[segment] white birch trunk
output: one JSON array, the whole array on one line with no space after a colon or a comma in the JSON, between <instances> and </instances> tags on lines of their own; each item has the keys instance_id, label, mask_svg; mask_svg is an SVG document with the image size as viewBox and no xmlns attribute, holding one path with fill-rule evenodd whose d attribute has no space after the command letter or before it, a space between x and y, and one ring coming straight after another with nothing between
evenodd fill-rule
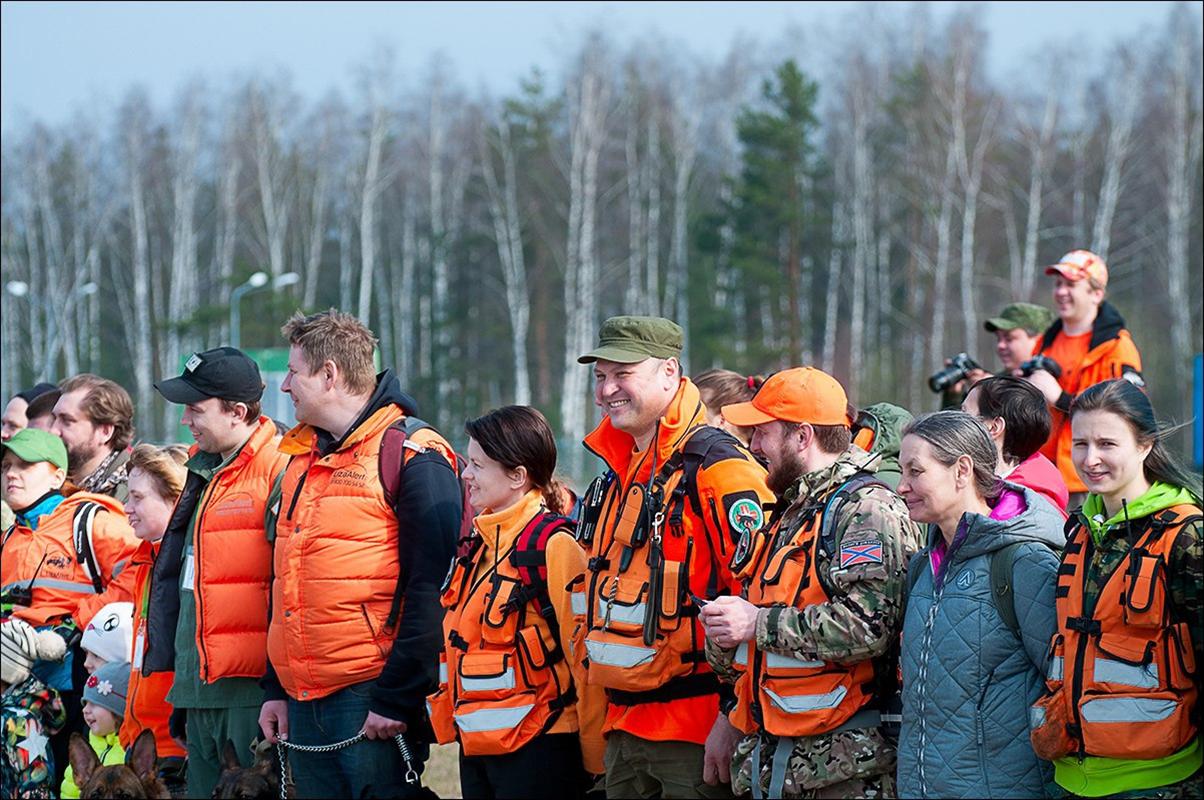
<instances>
[{"instance_id":1,"label":"white birch trunk","mask_svg":"<svg viewBox=\"0 0 1204 800\"><path fill-rule=\"evenodd\" d=\"M1103 159L1104 173L1092 234L1091 251L1107 262L1113 222L1123 186L1124 168L1132 146L1132 134L1142 89L1139 72L1135 64L1127 63L1124 68L1124 73L1116 87L1116 95L1112 104L1111 123Z\"/></svg>"},{"instance_id":2,"label":"white birch trunk","mask_svg":"<svg viewBox=\"0 0 1204 800\"><path fill-rule=\"evenodd\" d=\"M1048 170L1052 143L1058 115L1058 93L1052 85L1048 92L1039 133L1030 140L1030 175L1023 255L1018 281L1014 278L1012 282L1014 296L1031 300L1035 288L1037 276L1037 260L1043 203L1044 180Z\"/></svg>"},{"instance_id":3,"label":"white birch trunk","mask_svg":"<svg viewBox=\"0 0 1204 800\"><path fill-rule=\"evenodd\" d=\"M193 96L185 100L179 144L172 160L173 176L173 213L172 254L170 262L168 315L164 341L162 371L166 374L175 374L183 348L191 346L193 337L181 337L179 324L194 312L198 299L196 265L195 205L197 190L196 166L200 135L200 110L197 97ZM178 410L172 404L164 404L163 431L172 430Z\"/></svg>"},{"instance_id":4,"label":"white birch trunk","mask_svg":"<svg viewBox=\"0 0 1204 800\"><path fill-rule=\"evenodd\" d=\"M371 325L370 320L373 280L376 270L376 202L380 192L380 176L381 156L384 140L387 133L388 119L382 98L374 96L368 140L359 214L360 252L360 275L357 316L366 325Z\"/></svg>"}]
</instances>

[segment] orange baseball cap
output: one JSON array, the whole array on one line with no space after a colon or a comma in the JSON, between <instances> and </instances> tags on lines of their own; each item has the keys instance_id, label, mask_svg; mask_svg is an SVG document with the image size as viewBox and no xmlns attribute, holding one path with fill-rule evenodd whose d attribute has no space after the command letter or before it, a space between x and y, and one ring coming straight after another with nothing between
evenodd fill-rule
<instances>
[{"instance_id":1,"label":"orange baseball cap","mask_svg":"<svg viewBox=\"0 0 1204 800\"><path fill-rule=\"evenodd\" d=\"M1044 271L1046 275L1060 274L1068 280L1077 281L1088 278L1093 279L1102 286L1106 286L1108 281L1108 272L1105 262L1098 255L1086 250L1076 250L1068 253L1061 258L1058 263L1047 267Z\"/></svg>"},{"instance_id":2,"label":"orange baseball cap","mask_svg":"<svg viewBox=\"0 0 1204 800\"><path fill-rule=\"evenodd\" d=\"M808 366L779 371L768 378L750 401L722 406L722 415L729 423L739 426L755 426L775 420L820 425L849 425L846 393L837 380L820 370Z\"/></svg>"}]
</instances>

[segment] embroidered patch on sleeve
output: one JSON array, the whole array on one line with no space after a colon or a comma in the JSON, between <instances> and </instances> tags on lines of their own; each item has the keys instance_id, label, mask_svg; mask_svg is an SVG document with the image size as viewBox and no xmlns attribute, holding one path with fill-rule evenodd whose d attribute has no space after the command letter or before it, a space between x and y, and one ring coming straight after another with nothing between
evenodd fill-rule
<instances>
[{"instance_id":1,"label":"embroidered patch on sleeve","mask_svg":"<svg viewBox=\"0 0 1204 800\"><path fill-rule=\"evenodd\" d=\"M843 542L840 549L840 569L861 564L879 564L883 562L883 546L881 541L876 539Z\"/></svg>"}]
</instances>

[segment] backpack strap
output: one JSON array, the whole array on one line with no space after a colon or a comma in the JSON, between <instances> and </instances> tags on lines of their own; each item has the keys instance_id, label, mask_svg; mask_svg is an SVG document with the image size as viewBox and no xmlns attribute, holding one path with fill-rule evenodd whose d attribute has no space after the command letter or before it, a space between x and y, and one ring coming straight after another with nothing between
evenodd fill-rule
<instances>
[{"instance_id":1,"label":"backpack strap","mask_svg":"<svg viewBox=\"0 0 1204 800\"><path fill-rule=\"evenodd\" d=\"M1013 572L1015 560L1020 547L1025 542L1014 542L999 550L993 551L990 556L990 580L992 601L1005 624L1017 639L1023 640L1014 604L1014 595Z\"/></svg>"},{"instance_id":2,"label":"backpack strap","mask_svg":"<svg viewBox=\"0 0 1204 800\"><path fill-rule=\"evenodd\" d=\"M378 461L381 481L387 503L393 508L400 490L401 472L406 460L406 450L416 452L424 452L426 448L412 440L413 435L421 430L433 428L430 424L416 417L405 416L388 427L383 436Z\"/></svg>"},{"instance_id":3,"label":"backpack strap","mask_svg":"<svg viewBox=\"0 0 1204 800\"><path fill-rule=\"evenodd\" d=\"M829 559L835 551L835 542L836 526L843 506L847 500L862 489L870 487L879 487L892 491L888 485L869 472L857 472L842 484L830 495L824 505L819 538L820 554Z\"/></svg>"},{"instance_id":4,"label":"backpack strap","mask_svg":"<svg viewBox=\"0 0 1204 800\"><path fill-rule=\"evenodd\" d=\"M85 573L91 580L95 593L100 595L104 590L104 584L101 575L101 571L95 559L93 544L93 530L95 517L102 509L101 504L91 501L85 501L75 508L73 517L72 530L77 563L81 564Z\"/></svg>"},{"instance_id":5,"label":"backpack strap","mask_svg":"<svg viewBox=\"0 0 1204 800\"><path fill-rule=\"evenodd\" d=\"M698 517L704 516L697 485L697 474L713 446L729 440L734 441L734 437L720 429L704 425L694 429L682 447L674 452L659 472L654 483L662 488L676 471L684 473L664 502L663 507L668 511L667 522L670 531L681 534L686 501L690 503L691 508Z\"/></svg>"},{"instance_id":6,"label":"backpack strap","mask_svg":"<svg viewBox=\"0 0 1204 800\"><path fill-rule=\"evenodd\" d=\"M553 634L554 641L559 642L559 630L554 608L548 591L546 555L547 544L554 533L561 530L573 533L573 524L568 518L544 510L534 516L524 527L518 536L510 556L511 563L520 574L521 585L512 592L506 606L506 611L519 611L529 602L533 603L536 611L548 624Z\"/></svg>"}]
</instances>

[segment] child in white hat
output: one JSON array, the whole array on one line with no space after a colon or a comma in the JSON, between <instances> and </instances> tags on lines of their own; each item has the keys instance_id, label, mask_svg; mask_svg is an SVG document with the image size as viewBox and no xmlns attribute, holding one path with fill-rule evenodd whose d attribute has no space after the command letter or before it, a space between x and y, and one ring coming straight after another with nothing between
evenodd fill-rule
<instances>
[{"instance_id":1,"label":"child in white hat","mask_svg":"<svg viewBox=\"0 0 1204 800\"><path fill-rule=\"evenodd\" d=\"M129 602L114 602L103 606L86 626L80 644L85 653L84 667L88 673L92 674L105 664L113 662L127 662L131 660L133 636L133 604Z\"/></svg>"}]
</instances>

